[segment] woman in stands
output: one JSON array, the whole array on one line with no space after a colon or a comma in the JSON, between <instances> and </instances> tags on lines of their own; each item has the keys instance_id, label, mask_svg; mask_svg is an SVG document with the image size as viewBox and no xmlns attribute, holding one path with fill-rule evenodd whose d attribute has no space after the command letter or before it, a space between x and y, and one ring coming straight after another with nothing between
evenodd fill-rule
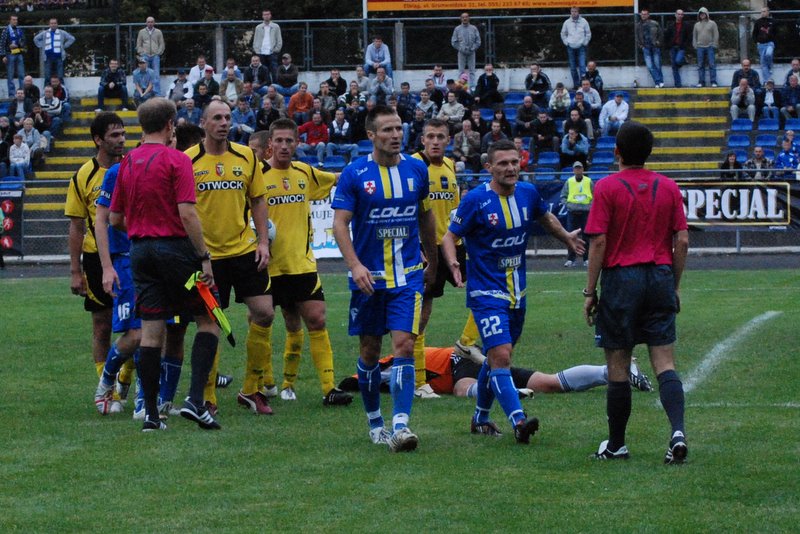
<instances>
[{"instance_id":1,"label":"woman in stands","mask_svg":"<svg viewBox=\"0 0 800 534\"><path fill-rule=\"evenodd\" d=\"M513 139L513 134L511 125L506 116L504 110L501 105L495 106L494 115L494 120L500 121L501 127L501 131L505 134L508 139Z\"/></svg>"},{"instance_id":2,"label":"woman in stands","mask_svg":"<svg viewBox=\"0 0 800 534\"><path fill-rule=\"evenodd\" d=\"M738 180L740 177L740 172L742 168L742 164L737 161L736 153L732 151L729 151L720 166L721 171L720 178L724 180Z\"/></svg>"}]
</instances>

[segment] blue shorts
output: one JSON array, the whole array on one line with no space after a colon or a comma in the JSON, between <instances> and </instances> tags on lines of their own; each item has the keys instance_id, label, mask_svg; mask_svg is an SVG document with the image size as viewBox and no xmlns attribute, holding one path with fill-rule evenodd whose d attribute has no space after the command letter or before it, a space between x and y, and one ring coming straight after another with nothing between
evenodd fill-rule
<instances>
[{"instance_id":1,"label":"blue shorts","mask_svg":"<svg viewBox=\"0 0 800 534\"><path fill-rule=\"evenodd\" d=\"M130 257L127 255L115 255L113 258L113 266L119 278L119 286L116 290L112 313L112 331L115 333L122 333L132 330L141 329L141 320L134 315L135 295L135 290L132 273Z\"/></svg>"},{"instance_id":2,"label":"blue shorts","mask_svg":"<svg viewBox=\"0 0 800 534\"><path fill-rule=\"evenodd\" d=\"M498 306L496 298L491 300L495 301L487 304L472 304L471 309L481 337L484 353L492 348L505 344L515 345L522 332L525 316L525 308L510 308Z\"/></svg>"},{"instance_id":3,"label":"blue shorts","mask_svg":"<svg viewBox=\"0 0 800 534\"><path fill-rule=\"evenodd\" d=\"M351 297L349 318L349 335L354 336L358 335L381 336L393 330L409 332L415 335L419 333L419 327L421 311L422 293L407 286L389 289L378 289L370 296L359 290L352 291Z\"/></svg>"},{"instance_id":4,"label":"blue shorts","mask_svg":"<svg viewBox=\"0 0 800 534\"><path fill-rule=\"evenodd\" d=\"M603 269L601 277L601 289L596 326L596 343L598 347L615 350L632 348L637 344L644 343L650 346L662 346L672 344L676 340L675 319L677 311L674 276L671 266L650 264L607 269Z\"/></svg>"}]
</instances>

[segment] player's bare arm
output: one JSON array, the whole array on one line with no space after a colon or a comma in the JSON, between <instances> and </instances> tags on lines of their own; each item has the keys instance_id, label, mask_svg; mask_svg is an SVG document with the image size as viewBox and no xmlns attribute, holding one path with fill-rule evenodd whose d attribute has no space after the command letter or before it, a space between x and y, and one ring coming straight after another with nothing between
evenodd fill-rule
<instances>
[{"instance_id":1,"label":"player's bare arm","mask_svg":"<svg viewBox=\"0 0 800 534\"><path fill-rule=\"evenodd\" d=\"M356 255L350 234L349 226L353 213L347 210L339 209L334 210L333 233L339 247L341 253L352 275L352 279L362 292L371 296L374 292L374 281L370 272L360 261Z\"/></svg>"},{"instance_id":2,"label":"player's bare arm","mask_svg":"<svg viewBox=\"0 0 800 534\"><path fill-rule=\"evenodd\" d=\"M250 199L252 209L253 219L258 237L258 242L255 254L255 259L258 264L258 270L262 271L266 268L270 260L268 232L267 228L268 212L265 195L260 197Z\"/></svg>"},{"instance_id":3,"label":"player's bare arm","mask_svg":"<svg viewBox=\"0 0 800 534\"><path fill-rule=\"evenodd\" d=\"M82 248L85 230L85 223L84 219L75 217L70 217L69 233L68 242L70 258L70 268L71 276L70 287L72 294L80 296L85 296L86 290L81 263Z\"/></svg>"},{"instance_id":4,"label":"player's bare arm","mask_svg":"<svg viewBox=\"0 0 800 534\"><path fill-rule=\"evenodd\" d=\"M209 252L204 242L201 223L193 203L179 203L178 208L179 214L185 230L199 257L203 257L204 261L202 263L203 281L211 287L214 283Z\"/></svg>"},{"instance_id":5,"label":"player's bare arm","mask_svg":"<svg viewBox=\"0 0 800 534\"><path fill-rule=\"evenodd\" d=\"M598 303L597 284L602 268L603 258L605 257L606 243L606 238L605 234L600 234L592 237L590 244L588 260L589 264L587 271L587 284L584 290L584 318L589 326L593 326Z\"/></svg>"},{"instance_id":6,"label":"player's bare arm","mask_svg":"<svg viewBox=\"0 0 800 534\"><path fill-rule=\"evenodd\" d=\"M104 291L110 295L115 297L114 287L119 287L119 277L113 266L109 250L108 225L109 227L109 208L98 204L96 208L95 237L100 261L103 269L102 282Z\"/></svg>"},{"instance_id":7,"label":"player's bare arm","mask_svg":"<svg viewBox=\"0 0 800 534\"><path fill-rule=\"evenodd\" d=\"M428 262L424 272L424 279L426 287L434 283L438 265L438 256L436 246L436 232L435 225L436 223L434 214L432 210L425 211L422 201L419 205L419 213L420 237L423 249Z\"/></svg>"},{"instance_id":8,"label":"player's bare arm","mask_svg":"<svg viewBox=\"0 0 800 534\"><path fill-rule=\"evenodd\" d=\"M685 267L686 259L688 253L689 239L688 230L681 230L675 234L673 244L672 267L675 280L675 289L678 311L680 311L680 304L679 291L681 278Z\"/></svg>"},{"instance_id":9,"label":"player's bare arm","mask_svg":"<svg viewBox=\"0 0 800 534\"><path fill-rule=\"evenodd\" d=\"M460 264L457 259L456 246L457 237L448 230L443 236L441 245L443 255L450 271L452 274L457 287L462 288L464 287L460 269Z\"/></svg>"},{"instance_id":10,"label":"player's bare arm","mask_svg":"<svg viewBox=\"0 0 800 534\"><path fill-rule=\"evenodd\" d=\"M567 232L563 227L557 217L548 211L547 213L540 217L537 221L546 231L564 243L578 255L582 255L585 250L585 242L579 238L580 228L576 229L571 232Z\"/></svg>"}]
</instances>

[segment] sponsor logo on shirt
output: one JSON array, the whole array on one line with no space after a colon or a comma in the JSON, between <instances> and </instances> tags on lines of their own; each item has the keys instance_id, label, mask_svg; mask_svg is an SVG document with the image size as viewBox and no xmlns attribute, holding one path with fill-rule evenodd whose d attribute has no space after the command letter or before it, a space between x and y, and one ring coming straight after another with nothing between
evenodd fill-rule
<instances>
[{"instance_id":1,"label":"sponsor logo on shirt","mask_svg":"<svg viewBox=\"0 0 800 534\"><path fill-rule=\"evenodd\" d=\"M374 181L370 180L363 182L364 189L367 194L372 195L376 190L376 185Z\"/></svg>"},{"instance_id":2,"label":"sponsor logo on shirt","mask_svg":"<svg viewBox=\"0 0 800 534\"><path fill-rule=\"evenodd\" d=\"M488 220L491 225L495 226L498 224L499 220L497 213L492 213L488 214Z\"/></svg>"},{"instance_id":3,"label":"sponsor logo on shirt","mask_svg":"<svg viewBox=\"0 0 800 534\"><path fill-rule=\"evenodd\" d=\"M438 200L443 200L450 201L454 200L454 193L447 191L442 192L429 192L429 199L433 201Z\"/></svg>"},{"instance_id":4,"label":"sponsor logo on shirt","mask_svg":"<svg viewBox=\"0 0 800 534\"><path fill-rule=\"evenodd\" d=\"M222 177L225 175L225 171L224 164L222 163L217 163L215 167L215 169L217 176Z\"/></svg>"},{"instance_id":5,"label":"sponsor logo on shirt","mask_svg":"<svg viewBox=\"0 0 800 534\"><path fill-rule=\"evenodd\" d=\"M373 208L369 213L369 217L373 219L385 219L411 217L416 215L417 207L416 203L402 208L398 206L389 206L381 208Z\"/></svg>"},{"instance_id":6,"label":"sponsor logo on shirt","mask_svg":"<svg viewBox=\"0 0 800 534\"><path fill-rule=\"evenodd\" d=\"M305 202L305 194L293 194L291 195L283 195L269 198L268 203L269 206L277 205L295 203L301 203Z\"/></svg>"},{"instance_id":7,"label":"sponsor logo on shirt","mask_svg":"<svg viewBox=\"0 0 800 534\"><path fill-rule=\"evenodd\" d=\"M520 266L522 262L522 258L520 254L515 256L499 258L498 263L498 268L502 270L510 268L516 268Z\"/></svg>"},{"instance_id":8,"label":"sponsor logo on shirt","mask_svg":"<svg viewBox=\"0 0 800 534\"><path fill-rule=\"evenodd\" d=\"M194 172L194 176L197 177L204 176L209 174L209 171L207 170L200 170Z\"/></svg>"},{"instance_id":9,"label":"sponsor logo on shirt","mask_svg":"<svg viewBox=\"0 0 800 534\"><path fill-rule=\"evenodd\" d=\"M392 227L376 228L376 238L380 240L391 239L407 239L409 236L409 228L406 226L400 226L396 227Z\"/></svg>"},{"instance_id":10,"label":"sponsor logo on shirt","mask_svg":"<svg viewBox=\"0 0 800 534\"><path fill-rule=\"evenodd\" d=\"M441 188L444 189L449 189L449 185L448 178L445 176L441 176L440 178Z\"/></svg>"},{"instance_id":11,"label":"sponsor logo on shirt","mask_svg":"<svg viewBox=\"0 0 800 534\"><path fill-rule=\"evenodd\" d=\"M219 181L214 181L198 183L197 188L198 192L223 190L244 190L244 183L240 181L228 180L221 180Z\"/></svg>"},{"instance_id":12,"label":"sponsor logo on shirt","mask_svg":"<svg viewBox=\"0 0 800 534\"><path fill-rule=\"evenodd\" d=\"M243 173L243 168L240 166L233 166L232 169L233 174L238 177L242 175Z\"/></svg>"},{"instance_id":13,"label":"sponsor logo on shirt","mask_svg":"<svg viewBox=\"0 0 800 534\"><path fill-rule=\"evenodd\" d=\"M306 186L306 181L303 179L299 179L298 182L298 187L302 190L304 190Z\"/></svg>"},{"instance_id":14,"label":"sponsor logo on shirt","mask_svg":"<svg viewBox=\"0 0 800 534\"><path fill-rule=\"evenodd\" d=\"M498 238L492 241L491 248L502 248L516 246L521 245L525 243L527 239L527 235L528 234L524 233L516 236L512 236L505 238Z\"/></svg>"},{"instance_id":15,"label":"sponsor logo on shirt","mask_svg":"<svg viewBox=\"0 0 800 534\"><path fill-rule=\"evenodd\" d=\"M282 182L283 186L284 189L288 191L289 190L291 186L290 184L290 180L287 178L283 178Z\"/></svg>"}]
</instances>

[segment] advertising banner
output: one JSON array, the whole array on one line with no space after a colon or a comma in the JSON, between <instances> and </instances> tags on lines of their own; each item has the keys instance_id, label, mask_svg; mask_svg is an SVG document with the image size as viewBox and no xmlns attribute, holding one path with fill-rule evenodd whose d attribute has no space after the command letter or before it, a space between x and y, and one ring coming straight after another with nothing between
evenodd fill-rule
<instances>
[{"instance_id":1,"label":"advertising banner","mask_svg":"<svg viewBox=\"0 0 800 534\"><path fill-rule=\"evenodd\" d=\"M23 256L22 243L22 221L24 192L22 188L17 189L0 189L0 209L2 209L4 217L3 224L3 230L0 234L0 247L2 247L3 255L19 256Z\"/></svg>"},{"instance_id":2,"label":"advertising banner","mask_svg":"<svg viewBox=\"0 0 800 534\"><path fill-rule=\"evenodd\" d=\"M581 8L626 7L631 7L635 4L633 0L585 0L578 2L566 0L442 0L435 1L416 0L366 0L366 12L393 11L405 11L440 10L463 11L498 9L547 9L562 8L567 10L576 5Z\"/></svg>"}]
</instances>

